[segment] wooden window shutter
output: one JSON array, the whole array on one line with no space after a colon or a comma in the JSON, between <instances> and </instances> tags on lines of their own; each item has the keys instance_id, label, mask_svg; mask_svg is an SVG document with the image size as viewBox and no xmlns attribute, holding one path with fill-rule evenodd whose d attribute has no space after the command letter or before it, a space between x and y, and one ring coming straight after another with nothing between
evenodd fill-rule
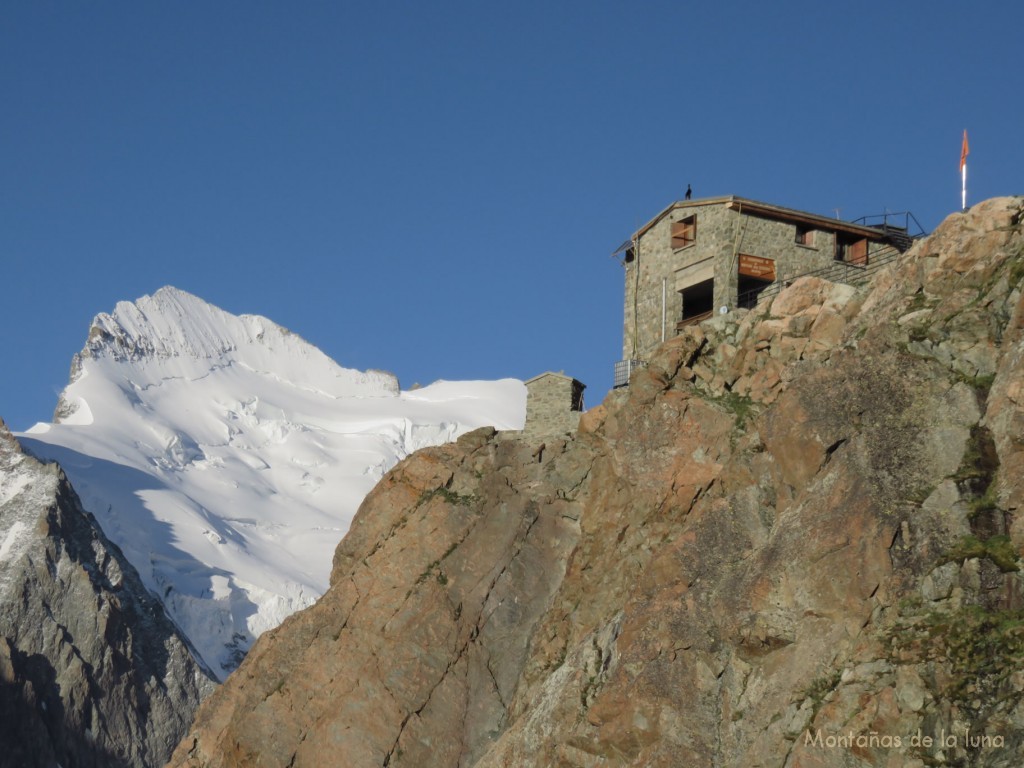
<instances>
[{"instance_id":1,"label":"wooden window shutter","mask_svg":"<svg viewBox=\"0 0 1024 768\"><path fill-rule=\"evenodd\" d=\"M696 238L696 216L690 216L685 219L672 223L671 232L671 248L678 249L686 247L694 243Z\"/></svg>"},{"instance_id":2,"label":"wooden window shutter","mask_svg":"<svg viewBox=\"0 0 1024 768\"><path fill-rule=\"evenodd\" d=\"M848 252L849 254L848 261L853 264L858 265L865 265L867 262L867 255L868 243L866 239L861 239L850 244Z\"/></svg>"}]
</instances>

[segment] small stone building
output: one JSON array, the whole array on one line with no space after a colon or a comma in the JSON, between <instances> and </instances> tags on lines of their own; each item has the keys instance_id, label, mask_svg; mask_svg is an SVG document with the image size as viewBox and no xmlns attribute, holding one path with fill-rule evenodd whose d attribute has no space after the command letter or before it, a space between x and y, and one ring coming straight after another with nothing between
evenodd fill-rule
<instances>
[{"instance_id":1,"label":"small stone building","mask_svg":"<svg viewBox=\"0 0 1024 768\"><path fill-rule=\"evenodd\" d=\"M881 226L850 222L731 196L674 202L646 224L616 251L625 269L623 360L617 367L616 386L621 385L619 370L629 371L663 341L675 335L681 327L739 307L752 307L765 288L842 261L851 269L865 267L882 257L903 251L912 242L906 228L890 224L890 218L910 214L888 214Z\"/></svg>"},{"instance_id":2,"label":"small stone building","mask_svg":"<svg viewBox=\"0 0 1024 768\"><path fill-rule=\"evenodd\" d=\"M584 408L583 392L586 386L577 380L562 373L546 372L530 379L525 382L527 389L526 420L523 433L529 437L562 434L575 431Z\"/></svg>"}]
</instances>

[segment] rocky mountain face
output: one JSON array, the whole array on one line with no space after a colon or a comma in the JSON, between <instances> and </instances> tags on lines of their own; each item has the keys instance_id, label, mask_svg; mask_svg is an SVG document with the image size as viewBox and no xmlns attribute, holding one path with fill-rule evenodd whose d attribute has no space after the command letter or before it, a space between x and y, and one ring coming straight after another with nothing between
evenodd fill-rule
<instances>
[{"instance_id":1,"label":"rocky mountain face","mask_svg":"<svg viewBox=\"0 0 1024 768\"><path fill-rule=\"evenodd\" d=\"M135 570L103 535L92 516L84 511L60 467L42 463L27 455L0 420L0 765L21 768L64 766L107 768L157 766L163 763L188 726L202 696L212 691L213 683L195 661L158 601L145 590Z\"/></svg>"},{"instance_id":2,"label":"rocky mountain face","mask_svg":"<svg viewBox=\"0 0 1024 768\"><path fill-rule=\"evenodd\" d=\"M335 554L330 590L315 604L261 637L237 672L205 702L171 766L551 766L583 768L602 766L1011 766L1024 754L1024 615L1019 560L1024 538L1024 273L1023 198L1002 198L955 215L863 290L805 277L762 305L695 326L662 346L647 368L582 419L577 434L538 443L481 430L404 460L369 495Z\"/></svg>"}]
</instances>

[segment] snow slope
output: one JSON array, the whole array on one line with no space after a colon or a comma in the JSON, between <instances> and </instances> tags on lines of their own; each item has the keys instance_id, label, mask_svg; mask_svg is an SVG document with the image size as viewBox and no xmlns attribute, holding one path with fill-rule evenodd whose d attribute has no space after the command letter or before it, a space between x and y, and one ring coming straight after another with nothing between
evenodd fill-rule
<instances>
[{"instance_id":1,"label":"snow slope","mask_svg":"<svg viewBox=\"0 0 1024 768\"><path fill-rule=\"evenodd\" d=\"M87 508L96 515L108 537L118 544L211 668L222 675L234 668L257 636L316 599L327 588L332 554L363 497L389 468L417 448L443 443L481 425L520 430L525 418L525 385L512 379L490 382L441 382L410 392L401 392L392 374L344 369L304 340L261 316L233 316L183 291L168 287L95 318L85 349L76 357L53 424L38 424L18 438L35 455L60 461Z\"/></svg>"}]
</instances>

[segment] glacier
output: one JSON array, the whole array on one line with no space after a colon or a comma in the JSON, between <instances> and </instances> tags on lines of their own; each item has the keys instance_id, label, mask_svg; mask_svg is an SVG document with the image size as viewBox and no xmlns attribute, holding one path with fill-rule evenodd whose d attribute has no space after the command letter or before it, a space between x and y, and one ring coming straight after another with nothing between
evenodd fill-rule
<instances>
[{"instance_id":1,"label":"glacier","mask_svg":"<svg viewBox=\"0 0 1024 768\"><path fill-rule=\"evenodd\" d=\"M214 674L222 678L236 667L256 637L315 600L327 587L333 552L365 495L393 465L420 447L441 444L480 426L521 430L525 419L526 387L520 380L441 382L406 392L389 372L346 370L299 336L260 316L230 314L185 291L167 287L94 318L84 349L73 359L71 381L60 396L53 423L39 423L17 437L35 456L59 462L109 538L118 545Z\"/></svg>"}]
</instances>

